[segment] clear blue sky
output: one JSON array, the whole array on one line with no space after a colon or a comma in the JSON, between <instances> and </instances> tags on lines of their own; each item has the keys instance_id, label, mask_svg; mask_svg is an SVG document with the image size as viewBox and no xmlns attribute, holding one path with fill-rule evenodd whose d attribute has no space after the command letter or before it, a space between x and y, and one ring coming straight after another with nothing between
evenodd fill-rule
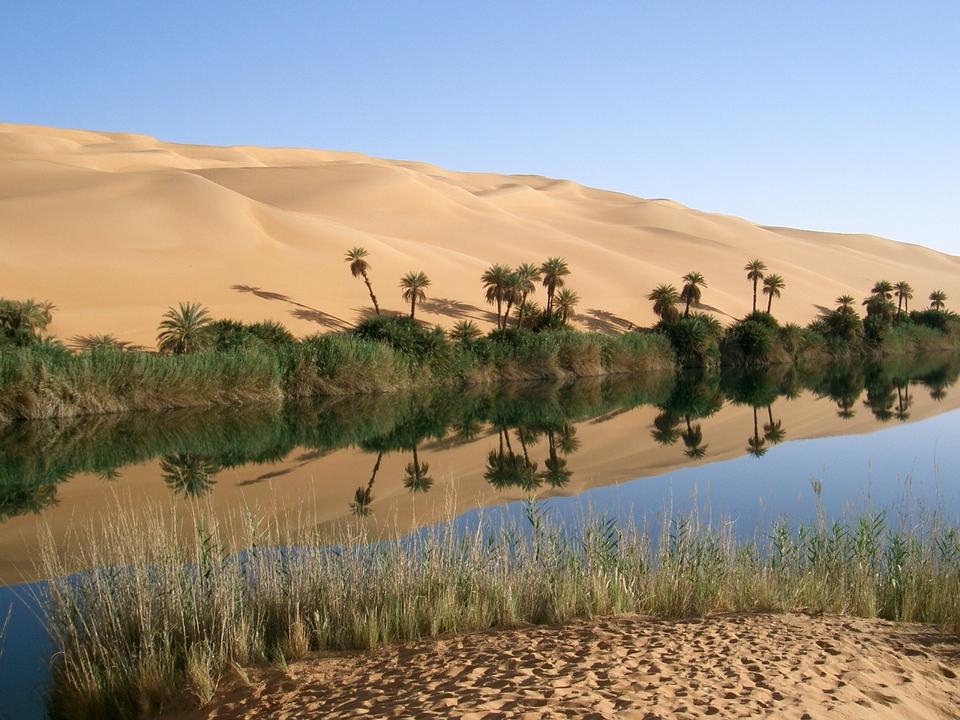
<instances>
[{"instance_id":1,"label":"clear blue sky","mask_svg":"<svg viewBox=\"0 0 960 720\"><path fill-rule=\"evenodd\" d=\"M522 0L496 2L335 0L255 2L206 0L104 1L0 0L0 119L11 122L146 133L171 141L316 147L427 161L453 169L538 173L743 216L758 222L833 230L871 232L960 253L960 0L905 2L816 0L577 2Z\"/></svg>"}]
</instances>

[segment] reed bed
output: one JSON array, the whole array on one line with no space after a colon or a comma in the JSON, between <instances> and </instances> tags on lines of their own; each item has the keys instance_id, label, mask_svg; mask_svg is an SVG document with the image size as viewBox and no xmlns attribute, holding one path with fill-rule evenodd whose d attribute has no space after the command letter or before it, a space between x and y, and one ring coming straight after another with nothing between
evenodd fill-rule
<instances>
[{"instance_id":1,"label":"reed bed","mask_svg":"<svg viewBox=\"0 0 960 720\"><path fill-rule=\"evenodd\" d=\"M48 541L40 570L51 580L42 601L56 652L51 700L52 715L65 718L136 717L153 711L187 690L202 704L212 696L223 674L258 661L283 663L320 649L371 649L408 639L628 612L669 618L700 616L719 611L817 611L939 624L955 631L960 627L960 531L931 519L893 525L880 513L847 524L775 525L770 532L740 541L733 523L708 524L695 515L662 519L656 533L589 514L568 525L551 521L543 506L530 502L521 523L480 521L466 526L452 522L406 535L372 536L360 520L330 533L286 529L311 523L266 520L250 512L231 521L216 521L206 514L170 519L154 508L145 513L112 512L98 525L77 533L70 555L61 556Z\"/></svg>"},{"instance_id":2,"label":"reed bed","mask_svg":"<svg viewBox=\"0 0 960 720\"><path fill-rule=\"evenodd\" d=\"M539 333L524 332L503 340L487 339L463 347L443 340L425 351L405 350L383 342L340 332L318 335L275 347L256 347L173 355L114 349L98 349L73 353L53 347L0 349L0 421L203 406L234 405L311 397L382 393L447 384L474 384L525 379L553 379L635 373L674 368L674 355L668 341L660 335L635 333L616 337L564 330Z\"/></svg>"}]
</instances>

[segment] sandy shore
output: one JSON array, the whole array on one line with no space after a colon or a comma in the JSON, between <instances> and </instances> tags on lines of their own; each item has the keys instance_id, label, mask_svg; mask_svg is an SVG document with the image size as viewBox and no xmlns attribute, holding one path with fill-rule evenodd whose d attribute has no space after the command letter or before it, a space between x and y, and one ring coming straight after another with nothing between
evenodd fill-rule
<instances>
[{"instance_id":1,"label":"sandy shore","mask_svg":"<svg viewBox=\"0 0 960 720\"><path fill-rule=\"evenodd\" d=\"M538 627L470 635L459 638L411 643L370 654L325 654L292 664L285 673L272 667L250 670L246 678L224 679L213 701L204 709L169 715L170 720L265 718L581 718L853 718L960 718L960 642L926 626L830 616L761 614L719 616L703 620L666 621L630 616L585 621L558 627Z\"/></svg>"}]
</instances>

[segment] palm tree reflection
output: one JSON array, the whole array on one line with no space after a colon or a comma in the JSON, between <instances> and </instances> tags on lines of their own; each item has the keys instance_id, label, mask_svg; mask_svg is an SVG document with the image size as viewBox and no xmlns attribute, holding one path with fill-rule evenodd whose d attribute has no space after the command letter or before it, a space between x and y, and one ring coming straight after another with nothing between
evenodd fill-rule
<instances>
[{"instance_id":1,"label":"palm tree reflection","mask_svg":"<svg viewBox=\"0 0 960 720\"><path fill-rule=\"evenodd\" d=\"M165 455L160 458L161 475L166 485L177 495L182 495L186 497L201 497L209 492L215 483L214 475L219 469L217 465L207 457L192 453L174 453Z\"/></svg>"}]
</instances>

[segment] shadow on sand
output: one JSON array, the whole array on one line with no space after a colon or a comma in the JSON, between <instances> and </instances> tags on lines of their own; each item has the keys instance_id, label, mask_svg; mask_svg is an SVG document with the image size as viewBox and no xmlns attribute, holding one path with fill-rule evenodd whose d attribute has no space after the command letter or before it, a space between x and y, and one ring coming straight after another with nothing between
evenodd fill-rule
<instances>
[{"instance_id":1,"label":"shadow on sand","mask_svg":"<svg viewBox=\"0 0 960 720\"><path fill-rule=\"evenodd\" d=\"M295 318L315 323L327 329L342 331L351 329L354 325L343 319L294 300L287 295L262 289L258 287L240 284L231 285L232 290L243 293L249 293L266 300L283 302L295 307L289 312Z\"/></svg>"}]
</instances>

